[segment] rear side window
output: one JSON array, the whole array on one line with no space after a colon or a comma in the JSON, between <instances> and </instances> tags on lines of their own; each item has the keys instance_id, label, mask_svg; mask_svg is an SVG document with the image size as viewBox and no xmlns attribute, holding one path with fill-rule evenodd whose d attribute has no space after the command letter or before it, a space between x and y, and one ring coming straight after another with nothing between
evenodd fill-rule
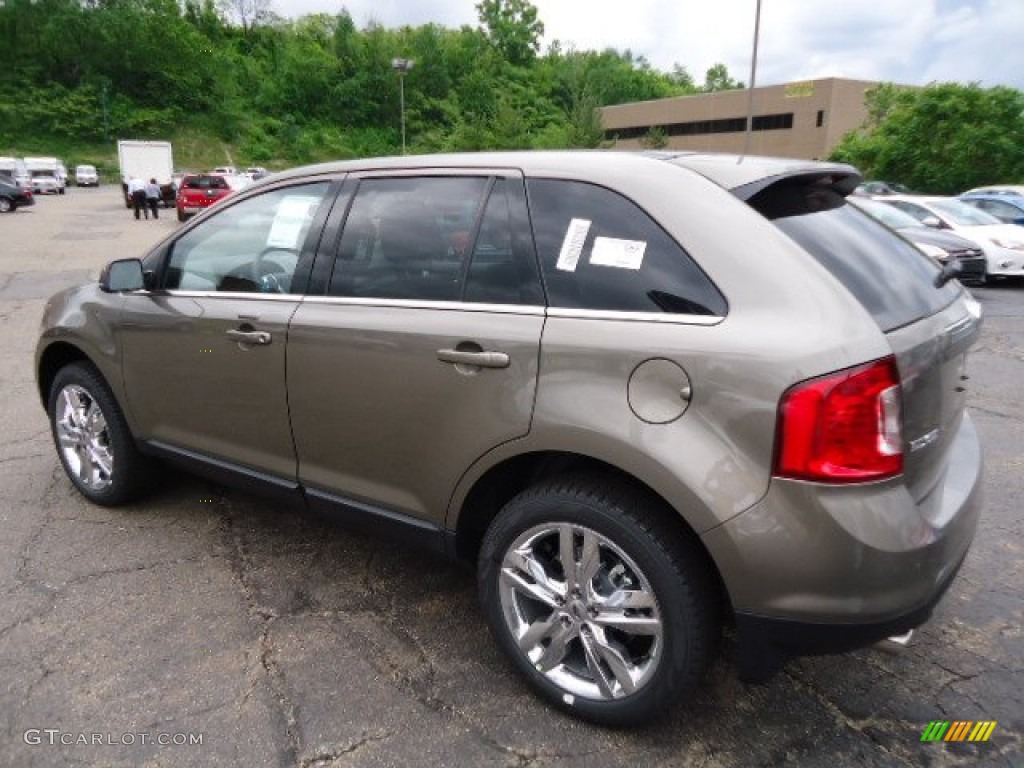
<instances>
[{"instance_id":1,"label":"rear side window","mask_svg":"<svg viewBox=\"0 0 1024 768\"><path fill-rule=\"evenodd\" d=\"M516 235L513 222L513 183L507 179L483 176L407 177L361 180L346 221L329 286L330 295L363 298L535 305L542 302L536 269ZM522 208L522 187L518 187L518 208Z\"/></svg>"},{"instance_id":2,"label":"rear side window","mask_svg":"<svg viewBox=\"0 0 1024 768\"><path fill-rule=\"evenodd\" d=\"M948 305L958 296L961 288L954 280L937 289L933 284L939 268L930 258L868 215L849 205L841 195L820 184L776 184L756 195L748 202L805 249L850 291L873 317L883 331L890 331L931 315Z\"/></svg>"},{"instance_id":3,"label":"rear side window","mask_svg":"<svg viewBox=\"0 0 1024 768\"><path fill-rule=\"evenodd\" d=\"M532 178L526 183L536 243L551 307L724 316L727 310L726 301L703 272L677 243L635 203L608 189L583 182Z\"/></svg>"}]
</instances>

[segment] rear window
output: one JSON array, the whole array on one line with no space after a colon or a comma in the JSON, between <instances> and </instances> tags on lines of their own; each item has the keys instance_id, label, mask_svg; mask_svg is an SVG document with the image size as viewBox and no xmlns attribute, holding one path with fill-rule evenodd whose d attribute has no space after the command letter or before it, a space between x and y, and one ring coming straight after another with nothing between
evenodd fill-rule
<instances>
[{"instance_id":1,"label":"rear window","mask_svg":"<svg viewBox=\"0 0 1024 768\"><path fill-rule=\"evenodd\" d=\"M954 279L938 289L933 283L940 267L927 256L865 213L848 204L842 196L824 185L784 184L773 185L751 198L749 204L775 223L781 230L805 249L850 291L873 317L883 331L888 332L934 314L951 303L962 289Z\"/></svg>"},{"instance_id":2,"label":"rear window","mask_svg":"<svg viewBox=\"0 0 1024 768\"><path fill-rule=\"evenodd\" d=\"M213 189L230 189L229 185L222 177L216 176L198 176L187 178L183 183L183 187L187 189L200 189L204 190Z\"/></svg>"}]
</instances>

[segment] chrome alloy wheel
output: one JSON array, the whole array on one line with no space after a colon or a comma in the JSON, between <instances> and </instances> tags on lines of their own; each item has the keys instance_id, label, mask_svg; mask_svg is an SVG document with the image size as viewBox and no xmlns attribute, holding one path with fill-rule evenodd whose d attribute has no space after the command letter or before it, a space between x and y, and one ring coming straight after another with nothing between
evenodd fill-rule
<instances>
[{"instance_id":1,"label":"chrome alloy wheel","mask_svg":"<svg viewBox=\"0 0 1024 768\"><path fill-rule=\"evenodd\" d=\"M55 412L56 430L60 451L68 469L84 486L93 491L102 491L111 485L114 466L114 456L111 448L106 418L95 399L83 387L69 383L58 393Z\"/></svg>"},{"instance_id":2,"label":"chrome alloy wheel","mask_svg":"<svg viewBox=\"0 0 1024 768\"><path fill-rule=\"evenodd\" d=\"M507 629L534 668L567 694L595 700L619 699L635 693L654 678L663 644L663 624L658 603L649 581L632 559L610 539L579 524L555 523L532 527L516 539L503 556L498 590Z\"/></svg>"}]
</instances>

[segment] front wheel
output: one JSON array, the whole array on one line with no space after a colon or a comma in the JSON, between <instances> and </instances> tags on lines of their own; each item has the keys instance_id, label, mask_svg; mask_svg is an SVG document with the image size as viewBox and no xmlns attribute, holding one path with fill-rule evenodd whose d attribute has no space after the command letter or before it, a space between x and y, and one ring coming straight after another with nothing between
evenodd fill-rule
<instances>
[{"instance_id":1,"label":"front wheel","mask_svg":"<svg viewBox=\"0 0 1024 768\"><path fill-rule=\"evenodd\" d=\"M717 603L707 558L667 514L660 503L640 490L594 477L544 483L521 493L503 508L485 536L479 559L478 584L484 612L499 644L538 692L556 706L585 719L609 725L632 725L646 722L665 712L671 704L695 689L711 657L719 627Z\"/></svg>"},{"instance_id":2,"label":"front wheel","mask_svg":"<svg viewBox=\"0 0 1024 768\"><path fill-rule=\"evenodd\" d=\"M0 197L0 213L13 212L14 210L14 205L10 199L5 197Z\"/></svg>"},{"instance_id":3,"label":"front wheel","mask_svg":"<svg viewBox=\"0 0 1024 768\"><path fill-rule=\"evenodd\" d=\"M89 363L73 363L62 368L56 376L50 390L49 411L53 439L61 462L68 476L79 491L92 502L106 506L115 506L128 502L142 494L149 484L151 467L149 459L138 452L122 412L109 388L97 370Z\"/></svg>"}]
</instances>

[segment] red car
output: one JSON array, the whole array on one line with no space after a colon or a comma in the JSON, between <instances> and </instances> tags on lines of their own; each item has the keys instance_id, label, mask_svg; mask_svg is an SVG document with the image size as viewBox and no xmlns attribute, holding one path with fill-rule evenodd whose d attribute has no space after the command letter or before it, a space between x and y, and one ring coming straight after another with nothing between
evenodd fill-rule
<instances>
[{"instance_id":1,"label":"red car","mask_svg":"<svg viewBox=\"0 0 1024 768\"><path fill-rule=\"evenodd\" d=\"M223 175L209 174L190 174L183 177L179 186L176 201L177 212L179 221L185 221L188 217L201 212L214 203L230 194L233 190L227 179Z\"/></svg>"}]
</instances>

